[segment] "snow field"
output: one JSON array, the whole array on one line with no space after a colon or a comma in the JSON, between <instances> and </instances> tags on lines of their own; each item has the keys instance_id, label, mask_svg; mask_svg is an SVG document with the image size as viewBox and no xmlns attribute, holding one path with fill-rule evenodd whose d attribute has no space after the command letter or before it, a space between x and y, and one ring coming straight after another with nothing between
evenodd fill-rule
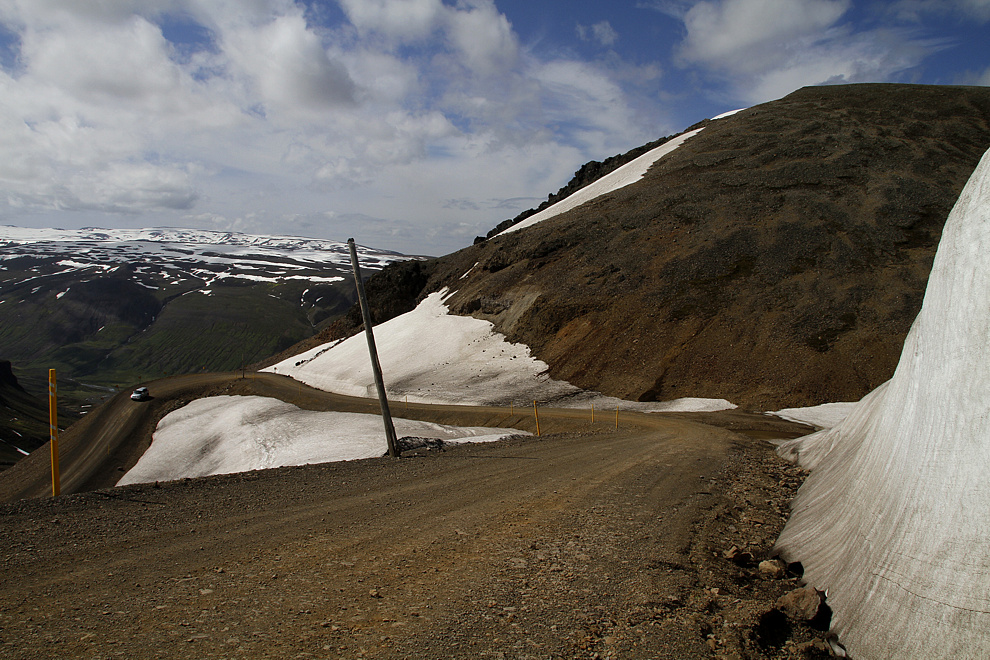
<instances>
[{"instance_id":1,"label":"snow field","mask_svg":"<svg viewBox=\"0 0 990 660\"><path fill-rule=\"evenodd\" d=\"M324 462L352 460L382 456L387 449L381 416L352 413L307 411L275 399L253 396L220 396L196 400L161 419L152 444L134 467L116 485L151 482ZM409 436L438 438L448 442L482 442L498 440L511 435L528 434L524 431L478 427L456 427L406 419L393 418L397 437Z\"/></svg>"},{"instance_id":2,"label":"snow field","mask_svg":"<svg viewBox=\"0 0 990 660\"><path fill-rule=\"evenodd\" d=\"M542 404L563 407L590 407L593 403L599 410L616 409L650 412L673 411L708 411L734 408L733 404L723 400L687 398L669 402L629 402L582 390L569 383L549 378L547 364L531 356L528 346L508 342L489 321L449 314L445 303L446 289L429 295L414 310L375 327L374 332L388 397L420 403L505 406L530 404L535 400ZM264 370L290 376L318 389L354 396L377 397L364 333L338 343L324 345L288 359Z\"/></svg>"}]
</instances>

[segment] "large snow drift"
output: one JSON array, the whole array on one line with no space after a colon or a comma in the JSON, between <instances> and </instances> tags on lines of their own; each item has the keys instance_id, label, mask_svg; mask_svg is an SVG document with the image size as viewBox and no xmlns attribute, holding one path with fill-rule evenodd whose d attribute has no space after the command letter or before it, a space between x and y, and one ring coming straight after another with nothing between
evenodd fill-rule
<instances>
[{"instance_id":1,"label":"large snow drift","mask_svg":"<svg viewBox=\"0 0 990 660\"><path fill-rule=\"evenodd\" d=\"M807 582L826 592L833 611L833 628L854 658L990 658L990 429L990 151L979 164L946 222L929 281L923 306L905 342L898 366L892 379L864 398L848 418L833 429L787 443L780 450L813 470L793 503L793 513L777 544L787 558L803 562Z\"/></svg>"},{"instance_id":2,"label":"large snow drift","mask_svg":"<svg viewBox=\"0 0 990 660\"><path fill-rule=\"evenodd\" d=\"M582 390L572 384L549 378L547 364L531 356L527 345L508 342L488 321L448 314L444 290L430 295L412 311L374 327L376 344L389 397L423 403L474 405L526 405L534 401L566 407L594 405L598 408L650 411L710 411L735 408L729 401L690 398L658 403L629 402ZM376 397L365 337L361 334L335 344L326 344L272 366L265 370L292 377L318 389L353 396Z\"/></svg>"},{"instance_id":3,"label":"large snow drift","mask_svg":"<svg viewBox=\"0 0 990 660\"><path fill-rule=\"evenodd\" d=\"M152 444L134 467L116 485L161 481L295 465L376 457L384 454L387 449L381 416L351 413L307 411L275 399L253 396L217 396L194 401L161 419ZM479 442L499 440L507 436L528 433L511 429L494 429L482 427L454 427L426 422L394 418L397 435L436 438L449 442Z\"/></svg>"}]
</instances>

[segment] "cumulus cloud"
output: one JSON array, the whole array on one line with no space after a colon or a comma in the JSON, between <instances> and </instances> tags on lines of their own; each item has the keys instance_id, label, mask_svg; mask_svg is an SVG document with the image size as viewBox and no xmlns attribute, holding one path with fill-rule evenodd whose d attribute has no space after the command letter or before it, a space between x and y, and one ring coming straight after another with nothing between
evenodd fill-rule
<instances>
[{"instance_id":1,"label":"cumulus cloud","mask_svg":"<svg viewBox=\"0 0 990 660\"><path fill-rule=\"evenodd\" d=\"M518 44L510 23L503 14L499 13L493 2L482 0L464 10L451 10L449 14L450 35L453 42L466 59L466 63L473 71L484 74L492 74L502 72L516 64L518 53Z\"/></svg>"},{"instance_id":2,"label":"cumulus cloud","mask_svg":"<svg viewBox=\"0 0 990 660\"><path fill-rule=\"evenodd\" d=\"M330 59L319 38L307 25L300 11L276 18L263 26L239 26L224 35L222 46L232 65L237 67L240 73L257 87L257 99L283 113L291 113L297 110L320 110L335 106L353 104L355 100L356 86L342 65Z\"/></svg>"},{"instance_id":3,"label":"cumulus cloud","mask_svg":"<svg viewBox=\"0 0 990 660\"><path fill-rule=\"evenodd\" d=\"M519 48L516 36L504 14L500 13L492 0L463 0L456 5L445 5L439 0L340 0L341 6L348 18L361 34L380 36L386 45L393 47L403 44L417 44L436 37L467 66L477 73L490 74L505 70L515 64Z\"/></svg>"},{"instance_id":4,"label":"cumulus cloud","mask_svg":"<svg viewBox=\"0 0 990 660\"><path fill-rule=\"evenodd\" d=\"M393 44L418 42L430 38L435 31L440 29L445 14L449 11L440 0L339 0L339 4L346 14L350 22L362 33L377 33Z\"/></svg>"},{"instance_id":5,"label":"cumulus cloud","mask_svg":"<svg viewBox=\"0 0 990 660\"><path fill-rule=\"evenodd\" d=\"M60 30L26 30L22 33L20 56L27 73L17 83L25 88L32 86L38 91L47 90L52 97L61 96L60 107L67 108L66 102L77 103L76 110L92 115L103 113L103 104L121 104L129 108L143 111L184 113L191 109L194 84L169 57L167 44L159 28L139 16L113 24L87 25L71 24Z\"/></svg>"},{"instance_id":6,"label":"cumulus cloud","mask_svg":"<svg viewBox=\"0 0 990 660\"><path fill-rule=\"evenodd\" d=\"M821 37L834 26L850 6L849 0L722 0L721 2L705 1L695 4L684 17L687 36L682 47L682 56L689 60L732 69L753 70L766 67L771 58L780 58L780 49L791 50L794 44Z\"/></svg>"},{"instance_id":7,"label":"cumulus cloud","mask_svg":"<svg viewBox=\"0 0 990 660\"><path fill-rule=\"evenodd\" d=\"M513 25L492 0L338 0L344 20L326 21L327 8L294 0L0 0L0 214L6 222L71 224L71 216L92 224L96 213L120 214L122 223L137 223L140 215L169 224L193 223L270 233L285 229L334 236L350 221L364 227L386 247L419 243L421 253L447 230L449 250L503 219L493 196L540 196L562 184L581 162L618 152L657 136L658 118L634 109L658 78L649 66L632 71L616 56L608 62L586 63L560 56L544 59L522 45ZM605 45L616 43L615 30L605 21L587 28L587 37ZM446 229L424 230L435 223Z\"/></svg>"}]
</instances>

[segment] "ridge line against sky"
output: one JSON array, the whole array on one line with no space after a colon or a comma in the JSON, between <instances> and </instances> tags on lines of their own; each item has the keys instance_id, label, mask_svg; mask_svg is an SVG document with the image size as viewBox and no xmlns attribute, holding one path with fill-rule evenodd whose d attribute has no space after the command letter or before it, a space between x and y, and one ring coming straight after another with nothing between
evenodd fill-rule
<instances>
[{"instance_id":1,"label":"ridge line against sky","mask_svg":"<svg viewBox=\"0 0 990 660\"><path fill-rule=\"evenodd\" d=\"M603 3L586 0L95 0L0 0L0 223L30 227L182 227L346 240L406 253L439 255L460 249L501 221L539 204L588 160L601 160L729 110L779 98L804 85L863 82L989 85L990 0L706 0L634 0Z\"/></svg>"}]
</instances>

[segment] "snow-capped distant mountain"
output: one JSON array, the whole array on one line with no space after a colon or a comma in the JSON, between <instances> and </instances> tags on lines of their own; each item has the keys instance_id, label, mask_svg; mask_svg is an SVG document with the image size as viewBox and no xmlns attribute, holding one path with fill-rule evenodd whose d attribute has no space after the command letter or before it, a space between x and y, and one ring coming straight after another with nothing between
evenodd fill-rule
<instances>
[{"instance_id":1,"label":"snow-capped distant mountain","mask_svg":"<svg viewBox=\"0 0 990 660\"><path fill-rule=\"evenodd\" d=\"M325 240L166 228L127 230L89 228L77 230L32 229L4 226L0 227L0 359L10 360L30 384L55 367L64 378L102 385L124 386L164 374L233 369L260 360L312 335L352 306L355 297L347 244ZM392 252L361 247L357 248L363 272L368 277L390 263L413 258Z\"/></svg>"},{"instance_id":2,"label":"snow-capped distant mountain","mask_svg":"<svg viewBox=\"0 0 990 660\"><path fill-rule=\"evenodd\" d=\"M134 230L89 228L75 230L53 229L31 229L0 225L0 261L29 256L40 258L57 257L62 270L47 272L43 275L72 270L108 270L122 264L134 264L134 280L147 286L157 286L159 280L201 279L207 288L219 279L230 278L273 283L291 280L332 282L340 280L340 274L321 277L312 271L351 268L347 244L334 241L293 237L259 235L173 228L138 229ZM379 270L390 262L409 258L397 253L358 246L358 253L362 268L371 271Z\"/></svg>"}]
</instances>

